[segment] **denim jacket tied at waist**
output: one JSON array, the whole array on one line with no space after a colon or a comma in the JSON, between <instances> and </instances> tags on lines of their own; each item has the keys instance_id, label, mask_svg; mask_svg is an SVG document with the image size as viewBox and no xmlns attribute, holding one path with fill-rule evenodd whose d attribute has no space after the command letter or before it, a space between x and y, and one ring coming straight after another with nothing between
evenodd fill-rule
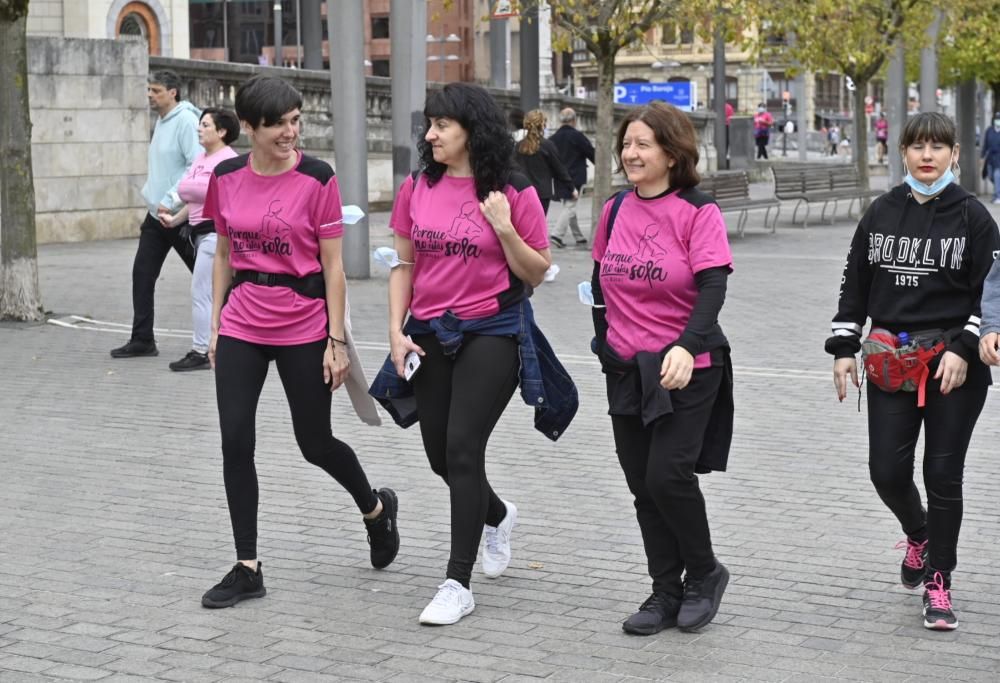
<instances>
[{"instance_id":1,"label":"denim jacket tied at waist","mask_svg":"<svg viewBox=\"0 0 1000 683\"><path fill-rule=\"evenodd\" d=\"M535 323L531 302L524 300L486 318L470 320L462 320L449 311L437 318L425 321L409 317L402 331L409 336L435 333L446 355L453 356L459 352L465 333L514 337L518 340L520 361L519 380L521 397L525 403L535 409L534 427L552 441L556 441L570 424L579 406L578 392L572 378L558 360L547 340ZM407 428L419 420L416 403L411 384L399 376L389 355L369 389L369 394L385 408L399 426Z\"/></svg>"}]
</instances>

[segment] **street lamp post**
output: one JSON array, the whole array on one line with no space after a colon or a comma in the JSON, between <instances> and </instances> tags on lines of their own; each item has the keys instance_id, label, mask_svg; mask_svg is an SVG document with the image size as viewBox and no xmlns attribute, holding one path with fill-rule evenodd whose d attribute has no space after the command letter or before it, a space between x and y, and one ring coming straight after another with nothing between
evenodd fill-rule
<instances>
[{"instance_id":1,"label":"street lamp post","mask_svg":"<svg viewBox=\"0 0 1000 683\"><path fill-rule=\"evenodd\" d=\"M453 32L445 36L435 36L431 34L427 34L426 39L426 43L437 43L441 46L439 55L432 55L427 57L427 62L437 61L441 63L440 74L440 82L445 83L445 63L449 61L459 61L461 57L451 54L447 54L447 43L457 44L462 42L461 38Z\"/></svg>"},{"instance_id":2,"label":"street lamp post","mask_svg":"<svg viewBox=\"0 0 1000 683\"><path fill-rule=\"evenodd\" d=\"M283 23L281 0L275 0L273 7L274 19L274 45L275 49L274 66L283 66L282 21Z\"/></svg>"}]
</instances>

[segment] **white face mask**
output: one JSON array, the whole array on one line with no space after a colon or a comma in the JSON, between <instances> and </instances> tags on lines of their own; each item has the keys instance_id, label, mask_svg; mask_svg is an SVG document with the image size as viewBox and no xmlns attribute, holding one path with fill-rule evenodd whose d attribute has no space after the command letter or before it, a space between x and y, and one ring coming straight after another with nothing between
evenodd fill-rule
<instances>
[{"instance_id":1,"label":"white face mask","mask_svg":"<svg viewBox=\"0 0 1000 683\"><path fill-rule=\"evenodd\" d=\"M953 168L955 163L953 154L947 169L939 178L929 185L915 179L910 173L905 163L905 158L903 166L906 171L903 181L915 191L925 196L935 196L943 190L951 183L957 180Z\"/></svg>"},{"instance_id":2,"label":"white face mask","mask_svg":"<svg viewBox=\"0 0 1000 683\"><path fill-rule=\"evenodd\" d=\"M412 262L406 262L399 259L397 251L393 247L383 246L375 249L372 255L375 262L390 269L392 269L402 264L413 265Z\"/></svg>"}]
</instances>

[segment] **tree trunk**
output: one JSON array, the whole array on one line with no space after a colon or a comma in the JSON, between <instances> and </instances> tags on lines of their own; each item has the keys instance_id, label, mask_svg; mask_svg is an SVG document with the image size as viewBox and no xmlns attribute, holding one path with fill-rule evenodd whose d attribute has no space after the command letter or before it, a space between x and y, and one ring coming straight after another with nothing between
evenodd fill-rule
<instances>
[{"instance_id":1,"label":"tree trunk","mask_svg":"<svg viewBox=\"0 0 1000 683\"><path fill-rule=\"evenodd\" d=\"M988 83L992 93L993 113L1000 111L1000 81Z\"/></svg>"},{"instance_id":2,"label":"tree trunk","mask_svg":"<svg viewBox=\"0 0 1000 683\"><path fill-rule=\"evenodd\" d=\"M855 82L856 87L852 94L854 110L853 115L854 137L853 143L854 161L859 179L859 183L862 188L869 188L868 145L868 118L865 112L865 94L867 90L867 82ZM861 209L864 210L871 201L863 198Z\"/></svg>"},{"instance_id":3,"label":"tree trunk","mask_svg":"<svg viewBox=\"0 0 1000 683\"><path fill-rule=\"evenodd\" d=\"M614 120L614 100L615 54L606 55L597 58L598 72L597 128L595 151L595 173L594 192L592 198L592 214L591 243L595 233L604 204L611 193L612 164L614 155L613 142L615 137Z\"/></svg>"},{"instance_id":4,"label":"tree trunk","mask_svg":"<svg viewBox=\"0 0 1000 683\"><path fill-rule=\"evenodd\" d=\"M35 205L31 156L31 128L28 97L26 15L12 21L0 18L0 160L0 216L0 319L39 320L43 317L38 286Z\"/></svg>"}]
</instances>

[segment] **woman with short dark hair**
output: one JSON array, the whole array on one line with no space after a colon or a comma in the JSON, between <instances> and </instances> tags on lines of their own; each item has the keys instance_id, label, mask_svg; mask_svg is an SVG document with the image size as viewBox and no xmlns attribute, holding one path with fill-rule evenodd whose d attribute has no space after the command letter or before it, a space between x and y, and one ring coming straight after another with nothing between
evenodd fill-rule
<instances>
[{"instance_id":1,"label":"woman with short dark hair","mask_svg":"<svg viewBox=\"0 0 1000 683\"><path fill-rule=\"evenodd\" d=\"M910 118L900 134L898 149L906 172L904 182L877 198L862 216L850 246L840 285L839 305L825 349L835 357L833 371L836 394L841 401L847 396L848 380L860 388L856 355L861 350L868 381L869 474L878 495L898 520L907 538L898 545L906 551L899 571L904 588L923 586L923 624L927 629L952 630L958 626L950 591L963 512L963 474L966 451L992 379L978 354L983 285L1000 245L997 226L984 205L955 182L959 150L955 124L941 113L922 113ZM923 477L927 498L926 509L914 481L915 449L922 425L924 429ZM862 329L870 317L869 337L862 342Z\"/></svg>"},{"instance_id":2,"label":"woman with short dark hair","mask_svg":"<svg viewBox=\"0 0 1000 683\"><path fill-rule=\"evenodd\" d=\"M671 105L656 103L631 110L617 132L618 165L633 186L606 203L594 238L592 283L596 347L606 379L610 414L618 457L634 501L652 582L652 594L622 625L627 634L649 635L673 626L692 631L705 627L716 615L730 574L713 552L706 509L696 473L725 469L732 431L732 374L728 342L717 322L732 265L725 222L713 198L699 190L697 137L688 116Z\"/></svg>"},{"instance_id":3,"label":"woman with short dark hair","mask_svg":"<svg viewBox=\"0 0 1000 683\"><path fill-rule=\"evenodd\" d=\"M244 599L261 597L266 593L257 552L258 481L254 463L256 408L271 360L275 362L287 399L296 440L305 460L323 469L351 494L367 529L373 567L388 567L398 552L397 498L390 488L373 491L353 449L332 435L330 421L331 395L346 379L350 365L345 327L346 287L341 251L343 231L341 201L337 180L329 164L298 152L302 95L281 78L257 76L244 83L236 93L235 110L251 145L251 153L220 162L210 180L204 211L213 220L218 235L213 278L212 332L208 354L216 373L216 386L222 442L224 480L238 561L227 575L201 598L205 608L228 607Z\"/></svg>"},{"instance_id":4,"label":"woman with short dark hair","mask_svg":"<svg viewBox=\"0 0 1000 683\"><path fill-rule=\"evenodd\" d=\"M235 115L226 109L207 108L202 112L198 130L199 142L205 150L195 158L178 185L178 195L185 204L175 215L163 212L158 216L165 227L180 226L184 238L190 242L196 254L191 284L193 335L191 349L182 359L168 364L172 371L189 371L209 368L208 349L211 327L213 262L216 246L216 236L213 220L204 216L203 208L210 178L220 162L238 155L229 145L239 138L239 124Z\"/></svg>"},{"instance_id":5,"label":"woman with short dark hair","mask_svg":"<svg viewBox=\"0 0 1000 683\"><path fill-rule=\"evenodd\" d=\"M482 87L454 82L430 95L424 110L427 129L419 146L421 172L405 180L397 196L390 220L400 264L392 270L389 282L389 336L391 353L371 390L403 427L418 419L425 450L432 469L448 484L451 510L451 549L444 583L419 617L423 624L453 624L475 609L470 583L479 543L484 533L483 572L492 579L501 576L511 560L510 536L517 517L516 505L497 496L485 475L485 448L493 430L520 382L522 397L536 409L536 429L544 422L548 438L558 438L576 410L576 390L535 325L528 294L541 282L550 263L545 217L535 191L526 177L512 169L513 143L499 106ZM410 420L405 420L385 397L416 398ZM547 391L553 374L562 383L558 392ZM413 358L419 356L419 367L411 375Z\"/></svg>"}]
</instances>

